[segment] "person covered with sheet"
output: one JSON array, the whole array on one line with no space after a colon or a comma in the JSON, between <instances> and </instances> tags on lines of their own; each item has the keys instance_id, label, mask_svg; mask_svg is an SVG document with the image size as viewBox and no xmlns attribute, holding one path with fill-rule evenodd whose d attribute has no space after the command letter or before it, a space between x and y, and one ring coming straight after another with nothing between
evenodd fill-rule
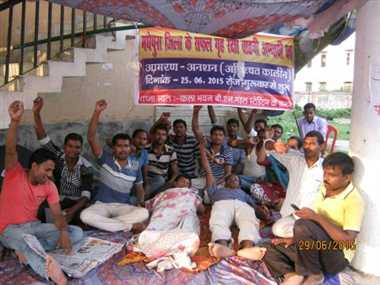
<instances>
[{"instance_id":1,"label":"person covered with sheet","mask_svg":"<svg viewBox=\"0 0 380 285\"><path fill-rule=\"evenodd\" d=\"M196 212L203 212L203 207L201 199L195 190L190 188L190 179L182 175L178 175L175 180L175 187L158 194L153 199L146 201L145 205L151 214L149 222L144 231L138 236L137 249L145 254L149 259L154 260L149 266L153 268L157 266L158 272L167 269L182 267L192 268L190 257L198 250L200 241L199 239L200 229L199 220Z\"/></svg>"}]
</instances>

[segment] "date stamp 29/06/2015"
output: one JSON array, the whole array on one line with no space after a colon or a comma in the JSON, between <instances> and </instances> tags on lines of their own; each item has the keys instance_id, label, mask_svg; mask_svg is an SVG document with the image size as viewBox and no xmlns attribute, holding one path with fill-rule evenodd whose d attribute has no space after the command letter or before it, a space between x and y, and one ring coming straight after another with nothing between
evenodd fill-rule
<instances>
[{"instance_id":1,"label":"date stamp 29/06/2015","mask_svg":"<svg viewBox=\"0 0 380 285\"><path fill-rule=\"evenodd\" d=\"M330 241L322 240L302 240L298 241L297 246L299 250L356 250L356 243L355 241L329 240Z\"/></svg>"}]
</instances>

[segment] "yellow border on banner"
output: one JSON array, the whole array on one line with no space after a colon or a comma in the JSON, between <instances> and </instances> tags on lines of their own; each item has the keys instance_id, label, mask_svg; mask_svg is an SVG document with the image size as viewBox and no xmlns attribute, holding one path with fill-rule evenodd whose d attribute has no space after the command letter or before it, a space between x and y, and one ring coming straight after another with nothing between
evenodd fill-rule
<instances>
[{"instance_id":1,"label":"yellow border on banner","mask_svg":"<svg viewBox=\"0 0 380 285\"><path fill-rule=\"evenodd\" d=\"M144 28L139 30L139 54L140 60L156 58L191 58L210 59L229 60L249 62L265 63L285 66L290 67L294 67L294 38L290 36L282 36L260 33L241 39L231 39L165 28L151 27L153 28Z\"/></svg>"}]
</instances>

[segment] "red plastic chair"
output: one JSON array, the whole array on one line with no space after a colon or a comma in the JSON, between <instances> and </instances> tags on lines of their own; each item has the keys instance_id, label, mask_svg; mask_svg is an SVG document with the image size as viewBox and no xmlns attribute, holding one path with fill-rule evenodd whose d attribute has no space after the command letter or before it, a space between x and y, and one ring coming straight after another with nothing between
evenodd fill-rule
<instances>
[{"instance_id":1,"label":"red plastic chair","mask_svg":"<svg viewBox=\"0 0 380 285\"><path fill-rule=\"evenodd\" d=\"M337 138L338 134L338 130L333 126L332 125L328 125L327 129L326 138L326 150L327 150L329 139L330 141L330 136L333 135L331 147L329 152L328 150L328 153L332 153L334 151Z\"/></svg>"}]
</instances>

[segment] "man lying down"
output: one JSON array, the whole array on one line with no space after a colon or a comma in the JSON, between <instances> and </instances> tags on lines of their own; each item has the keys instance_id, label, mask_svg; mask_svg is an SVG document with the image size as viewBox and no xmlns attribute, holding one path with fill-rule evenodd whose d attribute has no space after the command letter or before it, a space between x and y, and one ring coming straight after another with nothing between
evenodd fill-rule
<instances>
[{"instance_id":1,"label":"man lying down","mask_svg":"<svg viewBox=\"0 0 380 285\"><path fill-rule=\"evenodd\" d=\"M197 212L200 213L204 210L201 199L195 190L190 188L190 180L184 176L180 175L175 179L175 187L167 190L157 195L152 199L146 202L145 206L150 211L150 219L149 223L143 232L139 235L137 245L135 249L145 254L150 259L154 260L146 266L153 268L157 267L158 272L174 268L186 268L191 269L196 266L191 261L190 257L196 253L199 247L200 239L199 241L200 227Z\"/></svg>"}]
</instances>

